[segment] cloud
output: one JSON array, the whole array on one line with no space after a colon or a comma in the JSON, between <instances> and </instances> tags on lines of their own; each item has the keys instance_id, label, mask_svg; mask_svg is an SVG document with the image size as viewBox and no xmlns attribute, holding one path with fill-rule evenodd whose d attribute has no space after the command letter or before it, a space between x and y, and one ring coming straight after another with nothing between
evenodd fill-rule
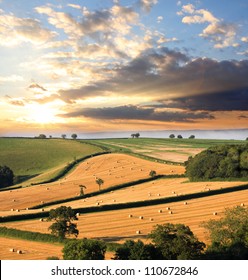
<instances>
[{"instance_id":1,"label":"cloud","mask_svg":"<svg viewBox=\"0 0 248 280\"><path fill-rule=\"evenodd\" d=\"M138 3L139 7L147 12L150 12L152 7L158 3L158 0L139 0Z\"/></svg>"},{"instance_id":2,"label":"cloud","mask_svg":"<svg viewBox=\"0 0 248 280\"><path fill-rule=\"evenodd\" d=\"M163 16L158 16L157 18L157 22L160 23L163 21Z\"/></svg>"},{"instance_id":3,"label":"cloud","mask_svg":"<svg viewBox=\"0 0 248 280\"><path fill-rule=\"evenodd\" d=\"M9 15L4 13L0 15L0 45L9 46L17 45L21 43L26 42L31 43L37 45L42 44L54 38L57 34L54 32L42 27L40 22L38 20L29 18L20 18L15 16L11 14Z\"/></svg>"},{"instance_id":4,"label":"cloud","mask_svg":"<svg viewBox=\"0 0 248 280\"><path fill-rule=\"evenodd\" d=\"M129 62L127 65L119 66L107 72L104 79L104 73L107 69L102 68L102 76L100 81L93 81L84 86L59 91L60 99L68 103L72 103L78 100L83 100L98 96L136 96L151 100L169 100L177 98L183 98L186 96L206 96L211 95L215 98L219 97L224 98L226 93L227 100L231 100L231 96L235 97L238 93L239 98L239 102L234 104L238 111L239 105L243 107L242 101L246 102L246 94L242 91L248 87L248 60L236 61L218 61L208 58L199 58L193 59L179 51L171 50L167 48L161 48L157 51L147 51ZM213 104L213 108L220 105ZM220 99L216 100L221 103Z\"/></svg>"},{"instance_id":5,"label":"cloud","mask_svg":"<svg viewBox=\"0 0 248 280\"><path fill-rule=\"evenodd\" d=\"M215 17L212 13L207 10L203 9L195 9L195 5L189 4L188 5L184 5L178 15L183 16L182 22L186 24L198 24L209 23L209 25L198 35L204 38L208 39L214 43L214 48L225 48L231 46L236 47L239 45L235 42L237 31L237 26L233 23L228 23Z\"/></svg>"},{"instance_id":6,"label":"cloud","mask_svg":"<svg viewBox=\"0 0 248 280\"><path fill-rule=\"evenodd\" d=\"M207 94L203 94L196 96L189 96L185 97L177 98L170 100L161 101L163 105L161 107L172 108L179 108L188 110L193 111L203 110L211 112L218 111L248 111L248 87L244 88L233 90L211 93ZM239 117L242 118L242 116Z\"/></svg>"},{"instance_id":7,"label":"cloud","mask_svg":"<svg viewBox=\"0 0 248 280\"><path fill-rule=\"evenodd\" d=\"M5 76L0 76L0 85L1 83L10 82L16 82L25 80L23 79L24 78L18 75L10 75L12 76L7 76L3 77Z\"/></svg>"},{"instance_id":8,"label":"cloud","mask_svg":"<svg viewBox=\"0 0 248 280\"><path fill-rule=\"evenodd\" d=\"M122 106L102 108L87 108L62 115L59 116L62 117L69 118L82 117L105 120L138 120L151 121L172 122L176 121L183 122L192 122L199 119L213 119L215 118L206 112L177 112L159 111L154 108L144 108L130 105L128 106Z\"/></svg>"},{"instance_id":9,"label":"cloud","mask_svg":"<svg viewBox=\"0 0 248 280\"><path fill-rule=\"evenodd\" d=\"M31 84L30 84L28 88L30 89L34 89L39 91L43 91L43 92L48 90L36 83L33 83Z\"/></svg>"}]
</instances>

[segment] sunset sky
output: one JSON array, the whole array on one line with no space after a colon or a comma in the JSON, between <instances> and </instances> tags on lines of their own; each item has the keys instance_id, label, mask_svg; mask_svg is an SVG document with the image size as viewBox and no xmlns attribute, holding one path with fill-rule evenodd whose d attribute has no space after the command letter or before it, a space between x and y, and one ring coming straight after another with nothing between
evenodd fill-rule
<instances>
[{"instance_id":1,"label":"sunset sky","mask_svg":"<svg viewBox=\"0 0 248 280\"><path fill-rule=\"evenodd\" d=\"M35 135L41 133L57 135L75 132L79 134L86 132L137 131L186 129L235 129L248 128L248 0L198 0L194 1L158 0L108 0L104 1L90 0L39 0L0 0L0 136L19 135Z\"/></svg>"}]
</instances>

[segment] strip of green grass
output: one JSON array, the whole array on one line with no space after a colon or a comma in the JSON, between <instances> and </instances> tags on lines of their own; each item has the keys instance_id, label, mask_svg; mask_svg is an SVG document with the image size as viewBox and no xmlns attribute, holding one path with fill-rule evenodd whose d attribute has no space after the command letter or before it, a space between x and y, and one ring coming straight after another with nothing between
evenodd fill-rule
<instances>
[{"instance_id":1,"label":"strip of green grass","mask_svg":"<svg viewBox=\"0 0 248 280\"><path fill-rule=\"evenodd\" d=\"M0 165L7 165L12 169L16 177L16 183L18 183L47 172L47 176L45 173L39 181L49 180L59 174L64 167L74 161L85 156L104 151L101 148L94 145L90 145L90 143L80 143L80 141L59 139L41 139L19 138L0 138Z\"/></svg>"}]
</instances>

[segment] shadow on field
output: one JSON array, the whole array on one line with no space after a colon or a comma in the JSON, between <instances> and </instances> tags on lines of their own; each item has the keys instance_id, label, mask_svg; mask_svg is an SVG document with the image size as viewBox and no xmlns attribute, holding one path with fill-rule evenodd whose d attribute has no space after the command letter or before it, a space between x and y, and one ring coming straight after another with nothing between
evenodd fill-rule
<instances>
[{"instance_id":1,"label":"shadow on field","mask_svg":"<svg viewBox=\"0 0 248 280\"><path fill-rule=\"evenodd\" d=\"M35 174L33 175L20 175L15 177L14 180L14 184L18 184L30 179L35 177L41 174Z\"/></svg>"},{"instance_id":2,"label":"shadow on field","mask_svg":"<svg viewBox=\"0 0 248 280\"><path fill-rule=\"evenodd\" d=\"M114 242L122 240L129 239L145 238L148 236L145 234L135 234L137 235L127 236L110 236L112 237L107 236L107 237L96 238L94 239L99 239L104 241L107 242Z\"/></svg>"}]
</instances>

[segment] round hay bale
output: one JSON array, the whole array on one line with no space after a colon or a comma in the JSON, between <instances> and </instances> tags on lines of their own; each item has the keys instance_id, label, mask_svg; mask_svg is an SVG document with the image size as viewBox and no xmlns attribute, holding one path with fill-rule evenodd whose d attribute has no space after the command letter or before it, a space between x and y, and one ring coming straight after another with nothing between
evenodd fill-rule
<instances>
[{"instance_id":1,"label":"round hay bale","mask_svg":"<svg viewBox=\"0 0 248 280\"><path fill-rule=\"evenodd\" d=\"M8 251L13 252L15 252L15 250L16 249L12 248Z\"/></svg>"},{"instance_id":2,"label":"round hay bale","mask_svg":"<svg viewBox=\"0 0 248 280\"><path fill-rule=\"evenodd\" d=\"M41 212L44 212L44 209L42 207Z\"/></svg>"},{"instance_id":3,"label":"round hay bale","mask_svg":"<svg viewBox=\"0 0 248 280\"><path fill-rule=\"evenodd\" d=\"M11 211L14 211L14 209L11 209Z\"/></svg>"},{"instance_id":4,"label":"round hay bale","mask_svg":"<svg viewBox=\"0 0 248 280\"><path fill-rule=\"evenodd\" d=\"M240 206L243 207L246 205L243 203L242 202Z\"/></svg>"},{"instance_id":5,"label":"round hay bale","mask_svg":"<svg viewBox=\"0 0 248 280\"><path fill-rule=\"evenodd\" d=\"M170 210L170 207L166 207L167 210Z\"/></svg>"},{"instance_id":6,"label":"round hay bale","mask_svg":"<svg viewBox=\"0 0 248 280\"><path fill-rule=\"evenodd\" d=\"M173 212L171 211L169 211L169 214L173 214Z\"/></svg>"},{"instance_id":7,"label":"round hay bale","mask_svg":"<svg viewBox=\"0 0 248 280\"><path fill-rule=\"evenodd\" d=\"M141 232L142 231L138 230L137 229L136 234L140 234Z\"/></svg>"},{"instance_id":8,"label":"round hay bale","mask_svg":"<svg viewBox=\"0 0 248 280\"><path fill-rule=\"evenodd\" d=\"M157 196L160 196L160 193L158 193Z\"/></svg>"},{"instance_id":9,"label":"round hay bale","mask_svg":"<svg viewBox=\"0 0 248 280\"><path fill-rule=\"evenodd\" d=\"M150 217L150 221L153 221L155 219L151 218Z\"/></svg>"},{"instance_id":10,"label":"round hay bale","mask_svg":"<svg viewBox=\"0 0 248 280\"><path fill-rule=\"evenodd\" d=\"M80 216L80 213L76 213L76 216Z\"/></svg>"},{"instance_id":11,"label":"round hay bale","mask_svg":"<svg viewBox=\"0 0 248 280\"><path fill-rule=\"evenodd\" d=\"M139 219L143 219L143 216L140 216Z\"/></svg>"},{"instance_id":12,"label":"round hay bale","mask_svg":"<svg viewBox=\"0 0 248 280\"><path fill-rule=\"evenodd\" d=\"M131 214L130 213L128 217L131 218L134 216Z\"/></svg>"},{"instance_id":13,"label":"round hay bale","mask_svg":"<svg viewBox=\"0 0 248 280\"><path fill-rule=\"evenodd\" d=\"M115 198L113 201L114 202L116 202Z\"/></svg>"},{"instance_id":14,"label":"round hay bale","mask_svg":"<svg viewBox=\"0 0 248 280\"><path fill-rule=\"evenodd\" d=\"M189 203L185 202L184 201L184 205L187 205Z\"/></svg>"},{"instance_id":15,"label":"round hay bale","mask_svg":"<svg viewBox=\"0 0 248 280\"><path fill-rule=\"evenodd\" d=\"M162 212L161 208L159 211L158 209L158 213L162 213Z\"/></svg>"},{"instance_id":16,"label":"round hay bale","mask_svg":"<svg viewBox=\"0 0 248 280\"><path fill-rule=\"evenodd\" d=\"M213 215L217 215L217 212L213 212Z\"/></svg>"},{"instance_id":17,"label":"round hay bale","mask_svg":"<svg viewBox=\"0 0 248 280\"><path fill-rule=\"evenodd\" d=\"M99 205L101 203L97 202L96 205Z\"/></svg>"},{"instance_id":18,"label":"round hay bale","mask_svg":"<svg viewBox=\"0 0 248 280\"><path fill-rule=\"evenodd\" d=\"M15 202L17 200L13 199L12 201Z\"/></svg>"},{"instance_id":19,"label":"round hay bale","mask_svg":"<svg viewBox=\"0 0 248 280\"><path fill-rule=\"evenodd\" d=\"M16 212L20 212L20 210L18 209L16 209Z\"/></svg>"},{"instance_id":20,"label":"round hay bale","mask_svg":"<svg viewBox=\"0 0 248 280\"><path fill-rule=\"evenodd\" d=\"M21 250L17 250L17 254L22 254L23 252Z\"/></svg>"},{"instance_id":21,"label":"round hay bale","mask_svg":"<svg viewBox=\"0 0 248 280\"><path fill-rule=\"evenodd\" d=\"M42 218L38 220L42 221L40 222L43 222L43 218Z\"/></svg>"},{"instance_id":22,"label":"round hay bale","mask_svg":"<svg viewBox=\"0 0 248 280\"><path fill-rule=\"evenodd\" d=\"M46 189L47 190L49 190L48 186Z\"/></svg>"}]
</instances>

